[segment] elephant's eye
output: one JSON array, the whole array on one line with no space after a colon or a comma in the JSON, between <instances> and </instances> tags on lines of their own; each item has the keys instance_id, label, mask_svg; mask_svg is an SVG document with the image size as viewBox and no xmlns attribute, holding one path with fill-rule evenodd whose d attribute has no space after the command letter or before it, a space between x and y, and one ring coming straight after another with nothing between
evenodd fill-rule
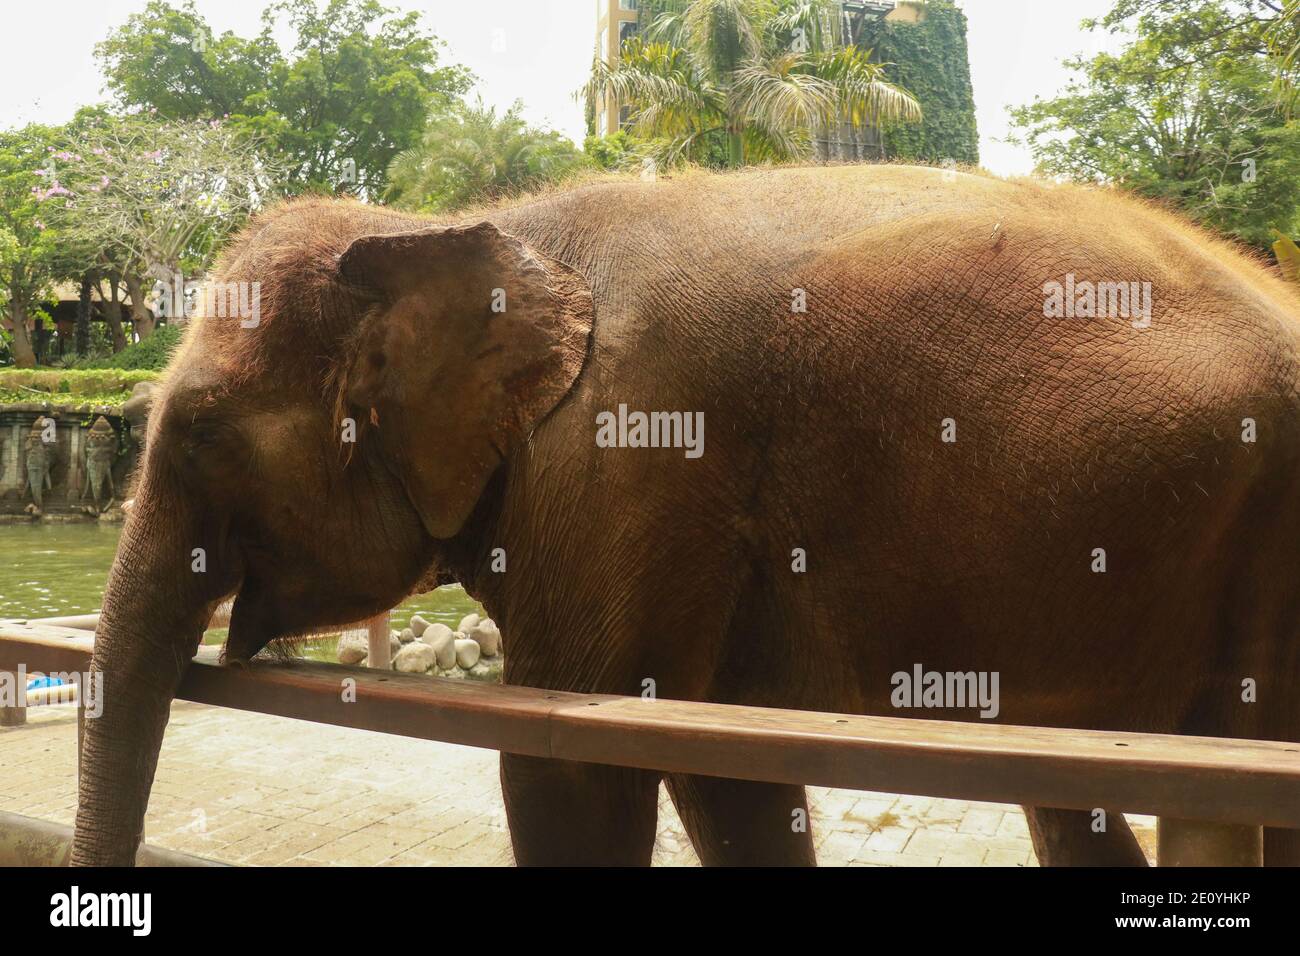
<instances>
[{"instance_id":1,"label":"elephant's eye","mask_svg":"<svg viewBox=\"0 0 1300 956\"><path fill-rule=\"evenodd\" d=\"M219 429L214 426L201 424L196 424L190 431L184 442L184 449L188 455L195 455L218 445L221 437Z\"/></svg>"},{"instance_id":2,"label":"elephant's eye","mask_svg":"<svg viewBox=\"0 0 1300 956\"><path fill-rule=\"evenodd\" d=\"M220 467L234 457L238 449L237 437L233 428L224 423L200 420L196 420L189 428L180 445L184 457L191 462L202 460L206 471L210 467Z\"/></svg>"}]
</instances>

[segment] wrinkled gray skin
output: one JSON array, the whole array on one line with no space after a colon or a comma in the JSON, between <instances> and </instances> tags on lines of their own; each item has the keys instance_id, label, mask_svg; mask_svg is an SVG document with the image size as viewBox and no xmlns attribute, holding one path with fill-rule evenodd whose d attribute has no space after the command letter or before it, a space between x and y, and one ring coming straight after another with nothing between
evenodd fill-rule
<instances>
[{"instance_id":1,"label":"wrinkled gray skin","mask_svg":"<svg viewBox=\"0 0 1300 956\"><path fill-rule=\"evenodd\" d=\"M282 635L363 618L438 580L459 579L501 626L509 683L637 696L649 677L659 697L956 720L978 720L972 708L896 709L891 675L914 668L1000 674L1000 723L1300 740L1300 395L1300 310L1294 292L1256 264L1166 215L1113 195L896 167L850 167L599 185L470 218L459 229L353 204L299 203L262 216L222 259L218 281L261 281L264 316L257 329L206 319L192 329L153 411L141 480L105 596L93 666L107 679L103 716L87 725L73 859L82 864L128 864L134 854L171 699L216 601L236 593L227 656L245 660ZM501 781L519 863L648 863L654 839L658 773L504 755ZM705 863L807 863L813 859L811 834L791 832L802 788L669 774L666 784ZM1141 863L1142 857L1116 806L1100 834L1087 811L1029 807L1030 828L1042 863ZM1044 317L1044 285L1073 273L1082 280L1152 282L1153 323ZM596 416L623 403L633 410L705 413L705 450L597 447ZM1294 861L1294 833L1269 830L1268 862ZM360 424L356 445L340 447L343 419ZM193 548L206 549L207 572L191 572ZM1258 702L1242 702L1244 679L1258 681ZM495 548L508 554L508 573L491 571ZM492 312L494 289L506 290L507 312ZM957 442L943 443L944 419L955 420ZM1244 419L1257 423L1258 440L1242 441Z\"/></svg>"}]
</instances>

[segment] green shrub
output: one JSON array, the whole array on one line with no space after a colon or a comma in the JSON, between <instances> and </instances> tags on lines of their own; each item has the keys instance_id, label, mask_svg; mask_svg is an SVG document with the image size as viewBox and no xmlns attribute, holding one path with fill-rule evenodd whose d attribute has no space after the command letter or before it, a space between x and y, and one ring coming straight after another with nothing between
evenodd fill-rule
<instances>
[{"instance_id":1,"label":"green shrub","mask_svg":"<svg viewBox=\"0 0 1300 956\"><path fill-rule=\"evenodd\" d=\"M177 326L165 325L157 328L148 338L127 347L117 354L104 358L78 362L77 369L111 369L160 371L166 367L183 334L183 330Z\"/></svg>"}]
</instances>

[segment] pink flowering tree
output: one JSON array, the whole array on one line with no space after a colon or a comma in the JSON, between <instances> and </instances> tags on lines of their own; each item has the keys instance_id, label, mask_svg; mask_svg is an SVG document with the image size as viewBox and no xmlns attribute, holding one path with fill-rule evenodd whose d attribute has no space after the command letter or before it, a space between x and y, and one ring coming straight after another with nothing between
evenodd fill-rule
<instances>
[{"instance_id":1,"label":"pink flowering tree","mask_svg":"<svg viewBox=\"0 0 1300 956\"><path fill-rule=\"evenodd\" d=\"M64 173L59 182L48 184L45 199L59 202L58 227L67 246L83 251L86 270L93 273L110 327L121 324L121 309L128 303L135 332L141 339L151 334L157 317L150 306L157 280L172 283L178 275L192 280L206 269L223 241L246 221L249 215L277 193L278 172L264 160L250 138L219 121L158 122L150 113L119 117L97 113L74 121L68 143L58 154Z\"/></svg>"}]
</instances>

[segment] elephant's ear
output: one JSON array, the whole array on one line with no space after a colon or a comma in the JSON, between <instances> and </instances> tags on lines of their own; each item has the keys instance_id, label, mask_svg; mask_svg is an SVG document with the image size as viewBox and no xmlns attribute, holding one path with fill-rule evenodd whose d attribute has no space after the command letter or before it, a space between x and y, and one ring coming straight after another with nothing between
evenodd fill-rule
<instances>
[{"instance_id":1,"label":"elephant's ear","mask_svg":"<svg viewBox=\"0 0 1300 956\"><path fill-rule=\"evenodd\" d=\"M594 320L591 290L585 279L569 267L544 256L487 222L474 225L357 239L338 260L341 280L372 295L379 302L362 324L343 388L346 402L376 421L385 455L399 467L409 495L431 536L452 537L463 526L495 468L566 395L583 367Z\"/></svg>"}]
</instances>

